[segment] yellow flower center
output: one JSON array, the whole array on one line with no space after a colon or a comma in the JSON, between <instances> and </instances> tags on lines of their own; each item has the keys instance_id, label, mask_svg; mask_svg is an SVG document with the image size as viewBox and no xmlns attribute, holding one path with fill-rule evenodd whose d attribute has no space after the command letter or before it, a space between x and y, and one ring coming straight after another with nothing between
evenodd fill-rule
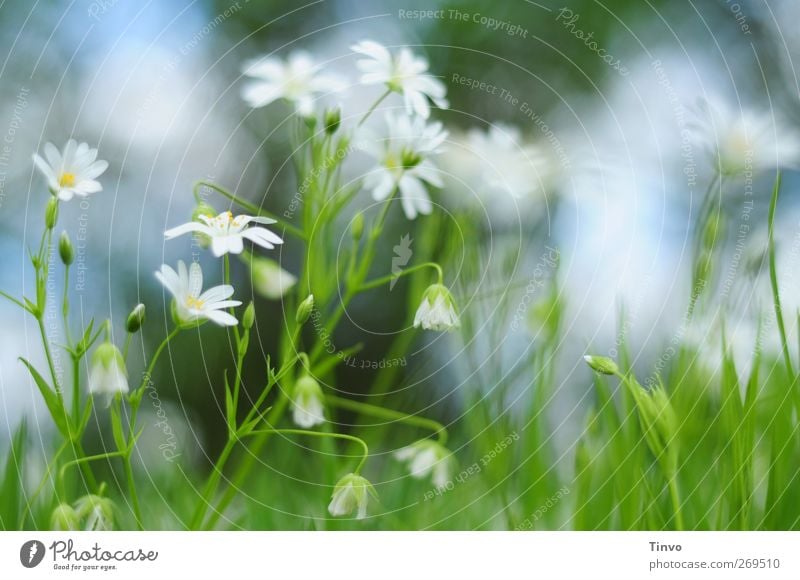
<instances>
[{"instance_id":1,"label":"yellow flower center","mask_svg":"<svg viewBox=\"0 0 800 580\"><path fill-rule=\"evenodd\" d=\"M66 172L62 173L59 179L59 185L63 187L73 187L76 182L76 177L74 173Z\"/></svg>"},{"instance_id":2,"label":"yellow flower center","mask_svg":"<svg viewBox=\"0 0 800 580\"><path fill-rule=\"evenodd\" d=\"M188 308L197 309L202 309L204 305L204 301L203 301L198 298L193 296L189 296L186 300L186 304Z\"/></svg>"}]
</instances>

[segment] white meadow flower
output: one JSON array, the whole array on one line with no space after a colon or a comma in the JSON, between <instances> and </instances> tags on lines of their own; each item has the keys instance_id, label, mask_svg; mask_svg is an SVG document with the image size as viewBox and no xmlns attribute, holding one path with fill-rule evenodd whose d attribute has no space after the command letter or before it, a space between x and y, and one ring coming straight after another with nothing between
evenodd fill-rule
<instances>
[{"instance_id":1,"label":"white meadow flower","mask_svg":"<svg viewBox=\"0 0 800 580\"><path fill-rule=\"evenodd\" d=\"M51 531L76 531L80 529L80 518L76 510L70 504L62 503L57 506L51 515L50 524Z\"/></svg>"},{"instance_id":2,"label":"white meadow flower","mask_svg":"<svg viewBox=\"0 0 800 580\"><path fill-rule=\"evenodd\" d=\"M362 145L367 152L378 159L380 165L364 179L364 186L372 191L373 198L378 201L385 199L391 195L396 186L399 191L401 203L407 219L415 219L418 214L431 214L432 206L425 184L440 187L444 185L437 168L429 158L441 152L443 143L449 134L439 122L427 124L422 118L388 114L386 118L389 130L388 137L377 140L378 147Z\"/></svg>"},{"instance_id":3,"label":"white meadow flower","mask_svg":"<svg viewBox=\"0 0 800 580\"><path fill-rule=\"evenodd\" d=\"M253 108L263 107L279 99L284 99L294 104L297 112L304 117L313 115L314 96L321 93L336 92L344 89L347 83L337 76L321 73L321 65L316 64L308 53L300 51L291 54L285 62L275 57L269 57L248 61L243 68L244 75L254 79L244 86L241 94L243 99Z\"/></svg>"},{"instance_id":4,"label":"white meadow flower","mask_svg":"<svg viewBox=\"0 0 800 580\"><path fill-rule=\"evenodd\" d=\"M101 184L96 179L108 168L108 162L97 159L98 150L89 147L87 143L78 143L73 139L69 139L62 153L51 143L46 143L44 147L45 159L37 154L33 154L33 160L36 166L47 180L50 191L62 201L69 201L75 196L84 197L102 190Z\"/></svg>"},{"instance_id":5,"label":"white meadow flower","mask_svg":"<svg viewBox=\"0 0 800 580\"><path fill-rule=\"evenodd\" d=\"M129 389L124 359L118 348L112 342L106 341L98 346L92 355L88 379L89 392L93 394L103 394L111 396L121 393L127 393Z\"/></svg>"},{"instance_id":6,"label":"white meadow flower","mask_svg":"<svg viewBox=\"0 0 800 580\"><path fill-rule=\"evenodd\" d=\"M423 479L430 476L434 485L437 489L446 487L450 481L453 472L454 460L451 452L438 442L430 440L420 440L395 452L396 459L407 464L411 476L418 479Z\"/></svg>"},{"instance_id":7,"label":"white meadow flower","mask_svg":"<svg viewBox=\"0 0 800 580\"><path fill-rule=\"evenodd\" d=\"M421 303L416 313L414 323L414 328L421 327L427 330L444 331L460 327L460 321L454 300L449 290L443 284L433 284L425 290Z\"/></svg>"},{"instance_id":8,"label":"white meadow flower","mask_svg":"<svg viewBox=\"0 0 800 580\"><path fill-rule=\"evenodd\" d=\"M694 143L704 149L710 154L714 166L719 165L723 174L730 175L740 174L748 170L756 172L777 167L796 167L800 162L800 137L786 129L773 112L748 109L735 109L721 101L709 101L704 99L699 102L694 122L689 126Z\"/></svg>"},{"instance_id":9,"label":"white meadow flower","mask_svg":"<svg viewBox=\"0 0 800 580\"><path fill-rule=\"evenodd\" d=\"M256 291L267 299L273 300L277 300L284 296L297 282L296 276L283 269L278 262L268 258L249 256L245 260L250 266L253 286Z\"/></svg>"},{"instance_id":10,"label":"white meadow flower","mask_svg":"<svg viewBox=\"0 0 800 580\"><path fill-rule=\"evenodd\" d=\"M179 321L184 324L188 324L207 319L221 326L233 326L239 323L235 317L224 311L224 309L241 305L241 301L229 300L235 290L229 285L219 285L202 292L203 280L202 269L198 263L192 263L188 271L184 262L179 260L177 272L167 265L162 265L161 270L155 274L157 278L174 297L175 313Z\"/></svg>"},{"instance_id":11,"label":"white meadow flower","mask_svg":"<svg viewBox=\"0 0 800 580\"><path fill-rule=\"evenodd\" d=\"M293 414L293 421L299 426L306 429L310 428L325 421L324 414L324 403L322 389L316 380L308 374L304 373L296 382L292 398Z\"/></svg>"},{"instance_id":12,"label":"white meadow flower","mask_svg":"<svg viewBox=\"0 0 800 580\"><path fill-rule=\"evenodd\" d=\"M275 244L282 244L284 240L264 227L249 227L250 223L267 224L277 223L274 219L258 216L239 215L234 217L230 210L213 217L199 213L197 219L168 230L164 234L168 240L187 233L194 232L209 236L212 252L217 258L228 253L240 254L244 248L244 238L258 245L267 249L274 249Z\"/></svg>"},{"instance_id":13,"label":"white meadow flower","mask_svg":"<svg viewBox=\"0 0 800 580\"><path fill-rule=\"evenodd\" d=\"M430 113L429 98L438 108L448 108L445 85L438 79L427 73L428 63L426 59L416 56L407 48L402 48L394 55L384 46L374 41L366 40L352 46L351 50L368 58L358 60L357 65L363 74L360 80L364 84L385 84L388 89L403 95L407 113L410 115L414 113L424 118L428 117Z\"/></svg>"},{"instance_id":14,"label":"white meadow flower","mask_svg":"<svg viewBox=\"0 0 800 580\"><path fill-rule=\"evenodd\" d=\"M370 495L377 500L377 495L371 483L365 477L352 473L343 477L336 485L333 492L331 501L328 507L329 513L335 517L345 516L350 514L355 511L357 519L363 519L366 515Z\"/></svg>"}]
</instances>

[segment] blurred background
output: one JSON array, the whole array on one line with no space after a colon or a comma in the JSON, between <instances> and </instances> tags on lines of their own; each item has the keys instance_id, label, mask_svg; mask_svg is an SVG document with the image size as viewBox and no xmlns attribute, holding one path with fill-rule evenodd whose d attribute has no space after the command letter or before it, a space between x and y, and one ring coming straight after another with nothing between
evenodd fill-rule
<instances>
[{"instance_id":1,"label":"blurred background","mask_svg":"<svg viewBox=\"0 0 800 580\"><path fill-rule=\"evenodd\" d=\"M48 193L30 158L49 140L61 147L70 136L98 148L111 167L102 177L104 192L63 207L59 224L77 240L77 277L72 288L75 324L110 317L118 344L124 337L125 316L138 301L147 304L149 319L131 352L130 373L135 377L170 323L167 301L152 272L197 251L209 278L221 279L220 264L182 238L164 243L163 230L187 221L193 209L192 183L199 179L214 180L269 211L283 213L297 189L287 133L291 107L283 103L251 111L240 98L242 62L252 57L306 50L354 84L343 98L345 123L352 126L380 93L357 87L351 44L368 37L392 46L406 45L428 58L431 71L447 85L450 109L433 113L451 131L447 154L440 166L448 176L448 187L432 196L441 210L440 231L457 231L479 246L478 270L460 266L457 247L447 272L474 332L468 346L452 336L415 335L402 362L393 370L338 368L335 383L345 393L367 393L378 380L392 407L436 416L459 430L470 401L497 396L497 413L521 412L524 371L498 391L499 379L532 354L543 330L525 304L526 287L555 278L564 308L555 394L548 421L565 458L581 428L591 377L581 358L587 350L615 357L621 341L629 342L636 365L649 375L675 335L708 342L716 331L682 327L690 293L692 222L711 177L708 152L685 139L699 98L720 100L735 110L765 110L788 135L799 130L798 81L794 65L800 42L791 26L800 15L795 1L562 1L367 2L325 0L306 4L275 0L269 2L96 0L75 2L5 2L0 9L0 152L0 288L13 295L31 294L32 275L26 249L38 242ZM224 441L222 369L230 365L231 351L223 330L204 327L177 340L153 377L159 400L176 434L179 460L202 469ZM746 256L733 245L720 256L720 270L733 273L728 327L746 357L752 351L759 311L769 305L758 253L764 248L768 199L774 173L726 181L724 211L736 221L751 198L753 202ZM18 356L43 361L35 325L10 303L0 302L0 439L7 440L22 417L48 418ZM391 292L371 293L356 301L335 338L337 344L365 343L360 360L391 360L413 289L403 280ZM534 147L546 162L533 168L508 166L500 148L488 168L520 190L498 196L476 170L471 146L492 128ZM280 301L258 298L257 351L243 385L255 392L264 382L263 356L275 353L277 336L290 312ZM792 192L779 215L778 241L784 272L797 270L797 254L789 250L800 229ZM379 263L390 269L393 248L405 235L415 241L424 217L412 223L393 213ZM155 450L151 470L168 469L157 448L164 438L153 404L141 448ZM297 249L287 243L271 256L296 275ZM795 312L800 302L793 276L787 275L784 296L786 311ZM246 300L252 284L246 267L234 267L234 283ZM367 158L356 153L347 169L354 178L366 167ZM797 177L789 170L784 176L785 191L794 192ZM221 210L228 206L210 193L208 200Z\"/></svg>"}]
</instances>

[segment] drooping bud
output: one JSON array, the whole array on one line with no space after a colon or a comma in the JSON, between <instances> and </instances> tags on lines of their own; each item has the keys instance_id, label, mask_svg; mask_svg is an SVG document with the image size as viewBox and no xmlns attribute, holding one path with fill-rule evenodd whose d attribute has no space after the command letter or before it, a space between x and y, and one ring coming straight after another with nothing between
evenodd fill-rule
<instances>
[{"instance_id":1,"label":"drooping bud","mask_svg":"<svg viewBox=\"0 0 800 580\"><path fill-rule=\"evenodd\" d=\"M51 530L56 531L78 531L80 528L80 517L74 508L68 504L62 503L55 508L51 516L50 525Z\"/></svg>"},{"instance_id":2,"label":"drooping bud","mask_svg":"<svg viewBox=\"0 0 800 580\"><path fill-rule=\"evenodd\" d=\"M425 291L420 305L416 313L414 323L415 328L421 327L426 330L445 331L460 327L460 320L451 292L442 284L432 284Z\"/></svg>"},{"instance_id":3,"label":"drooping bud","mask_svg":"<svg viewBox=\"0 0 800 580\"><path fill-rule=\"evenodd\" d=\"M373 486L366 478L354 473L350 473L338 481L333 492L331 501L328 507L329 512L332 516L337 517L348 515L355 511L357 519L363 519L367 514L367 508L370 496L377 499L377 494Z\"/></svg>"},{"instance_id":4,"label":"drooping bud","mask_svg":"<svg viewBox=\"0 0 800 580\"><path fill-rule=\"evenodd\" d=\"M145 305L141 303L134 307L134 308L129 315L126 322L126 328L127 332L132 334L137 332L142 326L145 319Z\"/></svg>"},{"instance_id":5,"label":"drooping bud","mask_svg":"<svg viewBox=\"0 0 800 580\"><path fill-rule=\"evenodd\" d=\"M296 424L304 429L308 429L325 421L324 416L324 401L322 389L317 381L309 374L304 372L302 376L296 381L292 395L293 419Z\"/></svg>"},{"instance_id":6,"label":"drooping bud","mask_svg":"<svg viewBox=\"0 0 800 580\"><path fill-rule=\"evenodd\" d=\"M59 254L62 262L67 266L71 265L74 260L74 250L69 237L66 231L62 231L59 240Z\"/></svg>"},{"instance_id":7,"label":"drooping bud","mask_svg":"<svg viewBox=\"0 0 800 580\"><path fill-rule=\"evenodd\" d=\"M88 381L90 394L104 394L111 396L121 393L127 393L129 389L127 378L127 373L124 360L121 353L117 347L109 341L105 341L96 348L91 358Z\"/></svg>"},{"instance_id":8,"label":"drooping bud","mask_svg":"<svg viewBox=\"0 0 800 580\"><path fill-rule=\"evenodd\" d=\"M253 287L257 293L266 298L272 300L277 300L284 296L297 282L297 278L292 274L282 268L278 262L269 258L254 256L247 256L244 261L250 265Z\"/></svg>"}]
</instances>

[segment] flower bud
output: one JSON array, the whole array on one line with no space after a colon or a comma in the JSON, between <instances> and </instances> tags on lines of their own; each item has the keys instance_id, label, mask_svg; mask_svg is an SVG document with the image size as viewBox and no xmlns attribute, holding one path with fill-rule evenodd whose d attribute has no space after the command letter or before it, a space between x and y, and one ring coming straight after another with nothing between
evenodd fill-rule
<instances>
[{"instance_id":1,"label":"flower bud","mask_svg":"<svg viewBox=\"0 0 800 580\"><path fill-rule=\"evenodd\" d=\"M460 320L454 300L446 286L437 283L429 286L425 291L420 305L415 315L414 328L421 327L426 330L445 331L460 327Z\"/></svg>"},{"instance_id":2,"label":"flower bud","mask_svg":"<svg viewBox=\"0 0 800 580\"><path fill-rule=\"evenodd\" d=\"M251 300L244 312L242 319L242 322L244 329L249 330L253 327L255 320L255 313L254 304Z\"/></svg>"},{"instance_id":3,"label":"flower bud","mask_svg":"<svg viewBox=\"0 0 800 580\"><path fill-rule=\"evenodd\" d=\"M80 517L74 508L68 504L62 503L55 508L51 516L50 525L51 530L56 531L76 531L80 529Z\"/></svg>"},{"instance_id":4,"label":"flower bud","mask_svg":"<svg viewBox=\"0 0 800 580\"><path fill-rule=\"evenodd\" d=\"M74 251L69 237L66 231L62 231L59 240L59 254L62 261L67 267L72 264L74 260Z\"/></svg>"},{"instance_id":5,"label":"flower bud","mask_svg":"<svg viewBox=\"0 0 800 580\"><path fill-rule=\"evenodd\" d=\"M328 508L329 512L332 516L337 517L348 515L355 511L357 519L363 519L367 514L367 508L370 496L377 499L377 494L371 483L363 477L354 473L350 473L337 482Z\"/></svg>"},{"instance_id":6,"label":"flower bud","mask_svg":"<svg viewBox=\"0 0 800 580\"><path fill-rule=\"evenodd\" d=\"M311 314L314 307L314 299L313 294L309 294L301 303L298 308L296 314L296 322L301 325L305 323L309 318Z\"/></svg>"},{"instance_id":7,"label":"flower bud","mask_svg":"<svg viewBox=\"0 0 800 580\"><path fill-rule=\"evenodd\" d=\"M272 300L277 300L284 296L297 282L297 278L292 274L282 268L278 262L269 258L254 256L248 256L243 260L250 265L252 284L257 293L266 298Z\"/></svg>"},{"instance_id":8,"label":"flower bud","mask_svg":"<svg viewBox=\"0 0 800 580\"><path fill-rule=\"evenodd\" d=\"M45 225L48 230L52 230L57 222L58 216L58 207L59 203L57 198L53 196L48 202L45 213Z\"/></svg>"},{"instance_id":9,"label":"flower bud","mask_svg":"<svg viewBox=\"0 0 800 580\"><path fill-rule=\"evenodd\" d=\"M341 121L341 109L337 107L333 109L329 109L325 112L324 119L324 123L326 132L330 135L334 134L338 129L340 125Z\"/></svg>"},{"instance_id":10,"label":"flower bud","mask_svg":"<svg viewBox=\"0 0 800 580\"><path fill-rule=\"evenodd\" d=\"M607 357L587 355L583 358L589 366L596 372L607 375L616 375L619 371L618 367L614 361Z\"/></svg>"},{"instance_id":11,"label":"flower bud","mask_svg":"<svg viewBox=\"0 0 800 580\"><path fill-rule=\"evenodd\" d=\"M362 212L358 212L353 218L352 225L351 234L354 241L359 241L363 235L364 223L364 217Z\"/></svg>"},{"instance_id":12,"label":"flower bud","mask_svg":"<svg viewBox=\"0 0 800 580\"><path fill-rule=\"evenodd\" d=\"M140 303L132 310L127 319L126 324L126 328L127 332L132 334L137 332L141 327L145 319L145 305Z\"/></svg>"},{"instance_id":13,"label":"flower bud","mask_svg":"<svg viewBox=\"0 0 800 580\"><path fill-rule=\"evenodd\" d=\"M80 518L85 520L83 531L108 531L113 529L114 513L114 504L110 499L100 496L91 494L78 499L75 503L75 508L76 512Z\"/></svg>"},{"instance_id":14,"label":"flower bud","mask_svg":"<svg viewBox=\"0 0 800 580\"><path fill-rule=\"evenodd\" d=\"M308 429L325 421L324 414L324 398L322 390L318 382L309 374L304 372L296 382L294 388L292 396L293 416L293 421L299 426L305 429Z\"/></svg>"},{"instance_id":15,"label":"flower bud","mask_svg":"<svg viewBox=\"0 0 800 580\"><path fill-rule=\"evenodd\" d=\"M110 397L120 393L126 394L129 390L126 367L123 356L119 350L113 343L106 341L99 345L95 350L91 358L88 381L90 394L105 394Z\"/></svg>"}]
</instances>

